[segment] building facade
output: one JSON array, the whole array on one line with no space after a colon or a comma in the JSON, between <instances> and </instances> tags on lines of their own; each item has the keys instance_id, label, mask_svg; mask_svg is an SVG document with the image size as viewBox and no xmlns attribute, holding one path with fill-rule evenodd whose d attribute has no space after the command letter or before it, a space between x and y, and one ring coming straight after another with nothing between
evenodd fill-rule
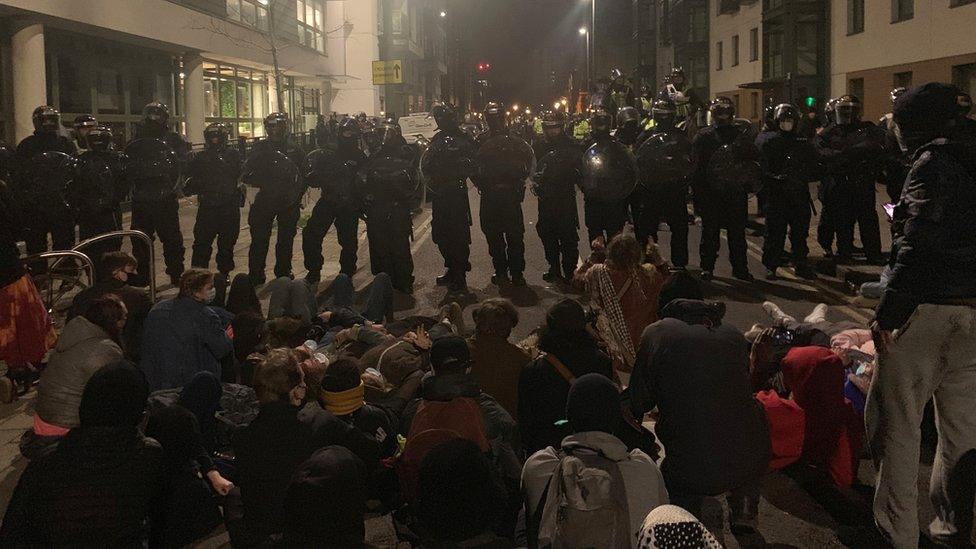
<instances>
[{"instance_id":1,"label":"building facade","mask_svg":"<svg viewBox=\"0 0 976 549\"><path fill-rule=\"evenodd\" d=\"M428 111L433 101L440 99L447 75L447 52L448 40L445 24L447 14L445 0L377 0L380 12L378 20L380 36L380 59L401 61L403 69L402 83L382 85L381 110L388 115L393 114L400 116L416 112Z\"/></svg>"},{"instance_id":2,"label":"building facade","mask_svg":"<svg viewBox=\"0 0 976 549\"><path fill-rule=\"evenodd\" d=\"M761 118L763 106L763 75L762 40L763 6L759 0L741 2L715 2L710 11L710 35L712 52L709 82L710 89L709 97L725 96L731 98L736 107L737 116L757 120Z\"/></svg>"},{"instance_id":3,"label":"building facade","mask_svg":"<svg viewBox=\"0 0 976 549\"><path fill-rule=\"evenodd\" d=\"M708 97L710 88L709 83L709 4L709 0L658 0L656 8L657 26L656 76L658 88L663 83L663 79L676 67L682 68L686 76L686 80L696 96L703 98Z\"/></svg>"},{"instance_id":4,"label":"building facade","mask_svg":"<svg viewBox=\"0 0 976 549\"><path fill-rule=\"evenodd\" d=\"M834 96L851 92L863 100L865 119L876 120L890 110L889 92L894 87L915 85L931 81L952 82L971 94L976 92L976 0L894 0L885 2L866 0L834 0L831 7L830 54L831 92Z\"/></svg>"},{"instance_id":5,"label":"building facade","mask_svg":"<svg viewBox=\"0 0 976 549\"><path fill-rule=\"evenodd\" d=\"M66 124L78 114L92 114L113 128L120 142L130 138L146 103L157 100L169 105L174 128L186 134L190 142L199 143L206 123L220 121L231 125L234 134L248 137L263 136L262 119L273 110L290 113L295 131L311 129L319 113L377 112L381 110L380 90L371 84L371 62L379 57L377 10L375 2L331 0L97 0L0 0L0 126L3 139L13 143L32 133L31 113L37 105L50 104L61 110Z\"/></svg>"}]
</instances>

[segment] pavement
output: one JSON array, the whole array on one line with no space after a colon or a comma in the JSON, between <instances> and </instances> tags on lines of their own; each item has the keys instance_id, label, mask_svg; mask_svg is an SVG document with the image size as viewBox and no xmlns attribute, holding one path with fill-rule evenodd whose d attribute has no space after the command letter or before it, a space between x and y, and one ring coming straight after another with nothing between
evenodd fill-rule
<instances>
[{"instance_id":1,"label":"pavement","mask_svg":"<svg viewBox=\"0 0 976 549\"><path fill-rule=\"evenodd\" d=\"M779 281L763 281L765 271L760 262L762 237L749 235L749 266L758 281L748 284L732 278L724 240L714 280L705 285L706 298L726 302L726 322L744 331L757 322L770 323L761 305L766 299L776 302L787 313L802 319L818 302L830 304L829 321L851 320L867 324L872 311L845 291L842 278L823 276L817 282L798 279L782 269ZM833 513L828 495L803 489L795 478L781 473L771 473L764 479L758 535L739 539L732 535L722 518L724 504L716 500L704 508L705 522L727 547L780 547L816 548L848 546L840 524L851 522L847 512ZM517 306L521 319L512 336L518 341L544 322L546 308L567 296L580 297L564 286L547 283L541 279L547 268L535 226L537 208L535 196L527 192L524 208L526 223L526 278L529 285L523 288L497 287L489 283L492 270L485 240L480 230L477 192L471 189L470 198L473 218L471 255L472 269L467 279L471 292L461 302L467 327L472 327L472 305L488 297L507 297ZM424 207L414 218L413 252L416 282L413 295L396 294L395 300L396 316L433 315L449 300L446 288L434 285L434 278L443 272L443 261L431 240L429 208ZM4 510L25 462L18 452L16 444L22 432L31 425L33 393L13 403L0 406L0 513ZM338 247L334 231L330 231L323 244L326 261L319 290L320 303L330 299L329 283L338 271ZM371 278L364 225L360 228L359 268L353 280L360 300L364 300ZM197 206L193 199L184 199L180 212L188 265ZM246 209L243 213L241 234L235 249L236 272L246 272L249 239ZM163 271L161 247L156 243L157 299L176 294ZM922 524L927 524L933 514L926 498L929 467L922 465L919 487ZM690 227L690 254L692 271L697 263L700 226ZM295 241L293 270L296 276L304 276L300 232ZM809 240L814 260L830 272L830 263L823 260L815 238L816 217ZM226 545L226 533L219 533L197 546L218 547ZM869 460L864 459L861 468L861 481L870 485L873 473ZM369 534L376 542L387 536L388 529L379 521ZM302 222L310 212L317 191L311 191L304 204ZM662 254L668 258L668 233L662 231ZM866 505L871 499L863 492L850 495ZM879 268L862 265L850 268L870 273ZM588 248L585 240L580 243L581 256ZM883 234L885 249L890 245L890 236ZM259 290L259 296L266 305L268 296ZM879 216L882 194L879 190Z\"/></svg>"}]
</instances>

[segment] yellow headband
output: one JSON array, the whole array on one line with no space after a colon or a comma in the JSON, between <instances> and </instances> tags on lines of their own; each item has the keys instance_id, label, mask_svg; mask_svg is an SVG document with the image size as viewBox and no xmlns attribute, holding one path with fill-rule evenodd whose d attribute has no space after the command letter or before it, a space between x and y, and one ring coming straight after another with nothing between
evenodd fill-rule
<instances>
[{"instance_id":1,"label":"yellow headband","mask_svg":"<svg viewBox=\"0 0 976 549\"><path fill-rule=\"evenodd\" d=\"M339 392L331 392L323 389L321 393L327 410L332 413L339 416L351 414L363 407L365 386L362 380L357 387Z\"/></svg>"}]
</instances>

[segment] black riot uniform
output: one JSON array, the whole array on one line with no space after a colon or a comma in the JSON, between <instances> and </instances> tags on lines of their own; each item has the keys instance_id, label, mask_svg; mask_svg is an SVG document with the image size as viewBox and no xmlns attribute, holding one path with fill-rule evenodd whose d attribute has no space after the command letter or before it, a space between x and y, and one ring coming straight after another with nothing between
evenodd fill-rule
<instances>
[{"instance_id":1,"label":"black riot uniform","mask_svg":"<svg viewBox=\"0 0 976 549\"><path fill-rule=\"evenodd\" d=\"M628 218L628 199L635 188L636 170L636 162L628 147L611 135L610 130L612 119L608 111L597 106L590 122L592 141L583 156L583 177L584 211L589 243L601 236L606 243L615 235L622 232Z\"/></svg>"},{"instance_id":2,"label":"black riot uniform","mask_svg":"<svg viewBox=\"0 0 976 549\"><path fill-rule=\"evenodd\" d=\"M885 133L885 149L886 155L882 175L883 182L890 200L895 204L899 201L903 185L912 166L912 156L902 149L898 139L899 130L894 121L892 113L888 113L880 119L878 125ZM898 97L908 91L903 87L896 87L890 93L891 102L893 106Z\"/></svg>"},{"instance_id":3,"label":"black riot uniform","mask_svg":"<svg viewBox=\"0 0 976 549\"><path fill-rule=\"evenodd\" d=\"M204 131L205 149L192 157L187 166L188 180L184 190L187 195L199 195L199 206L194 228L194 240L191 261L192 267L205 269L209 267L213 243L217 240L216 263L222 279L226 280L235 267L234 250L240 231L240 210L243 200L243 190L239 181L242 171L241 155L235 147L228 147L229 130L224 124L216 123L208 125Z\"/></svg>"},{"instance_id":4,"label":"black riot uniform","mask_svg":"<svg viewBox=\"0 0 976 549\"><path fill-rule=\"evenodd\" d=\"M582 159L580 147L566 133L566 115L560 111L545 111L542 116L543 138L537 140L533 147L535 155L538 160L534 176L533 190L538 197L538 219L536 226L550 270L543 275L544 280L551 282L561 278L571 280L578 261L579 226L576 195L576 187L582 184Z\"/></svg>"},{"instance_id":5,"label":"black riot uniform","mask_svg":"<svg viewBox=\"0 0 976 549\"><path fill-rule=\"evenodd\" d=\"M101 234L121 230L121 201L125 199L128 190L123 171L123 156L112 148L113 136L111 130L104 126L97 126L86 133L86 151L78 156L75 176L69 185L67 191L68 202L78 219L80 238L84 240ZM112 239L92 245L89 249L81 250L97 263L103 253L120 250L121 239Z\"/></svg>"},{"instance_id":6,"label":"black riot uniform","mask_svg":"<svg viewBox=\"0 0 976 549\"><path fill-rule=\"evenodd\" d=\"M456 112L451 105L439 104L432 108L431 114L439 128L424 154L421 163L421 169L432 197L432 239L437 246L444 260L446 272L437 278L438 285L447 285L451 291L463 291L466 287L466 272L471 270L469 259L472 221L466 179L473 174L474 158L476 151L474 140L460 128Z\"/></svg>"},{"instance_id":7,"label":"black riot uniform","mask_svg":"<svg viewBox=\"0 0 976 549\"><path fill-rule=\"evenodd\" d=\"M775 279L777 269L784 264L783 249L789 231L793 264L797 275L806 278L815 278L815 274L807 262L808 249L807 242L810 227L811 211L810 182L818 179L819 175L817 151L811 142L798 134L801 121L798 110L788 103L776 106L773 115L773 129L760 134L756 141L761 160L763 186L766 192L766 230L762 261L768 271L767 278Z\"/></svg>"},{"instance_id":8,"label":"black riot uniform","mask_svg":"<svg viewBox=\"0 0 976 549\"><path fill-rule=\"evenodd\" d=\"M339 124L336 151L320 149L311 153L305 164L305 174L310 186L321 189L321 194L303 231L302 240L305 267L308 271L306 278L312 284L318 283L324 261L322 250L323 238L334 224L340 249L340 272L352 277L356 270L358 247L358 232L361 207L354 188L357 175L366 162L366 156L360 148L361 133L357 121L347 117Z\"/></svg>"},{"instance_id":9,"label":"black riot uniform","mask_svg":"<svg viewBox=\"0 0 976 549\"><path fill-rule=\"evenodd\" d=\"M273 224L277 221L277 236L274 272L276 277L292 277L293 242L296 235L301 206L300 202L305 190L305 183L301 171L305 156L303 150L289 138L287 113L270 113L264 120L265 131L268 137L254 145L245 162L242 179L245 184L256 187L258 191L247 217L250 226L251 244L249 251L249 277L255 285L263 284L265 280L265 268Z\"/></svg>"},{"instance_id":10,"label":"black riot uniform","mask_svg":"<svg viewBox=\"0 0 976 549\"><path fill-rule=\"evenodd\" d=\"M693 158L696 164L694 178L692 183L697 210L702 217L702 238L700 246L700 263L703 279L711 278L720 247L720 235L722 228L726 230L729 249L729 257L735 278L748 281L754 280L748 269L745 229L748 212L748 194L758 186L760 177L757 151L748 131L743 127L733 123L734 107L731 101L726 98L717 98L708 108L714 125L700 129L693 142Z\"/></svg>"},{"instance_id":11,"label":"black riot uniform","mask_svg":"<svg viewBox=\"0 0 976 549\"><path fill-rule=\"evenodd\" d=\"M825 212L823 216L834 225L837 236L837 252L839 261L850 261L854 248L854 225L858 225L865 254L869 262L880 263L882 259L879 219L876 210L876 198L875 183L880 179L886 153L884 147L885 138L884 131L872 123L860 120L861 103L856 97L848 95L839 98L834 107L835 123L818 135L817 144L820 149L827 175L824 179L823 199ZM830 244L822 239L820 243L826 251L830 249Z\"/></svg>"},{"instance_id":12,"label":"black riot uniform","mask_svg":"<svg viewBox=\"0 0 976 549\"><path fill-rule=\"evenodd\" d=\"M635 232L639 242L646 244L649 237L658 242L658 229L661 222L667 223L671 233L670 248L671 265L682 270L688 264L688 214L687 205L688 191L694 170L691 141L687 136L687 132L676 127L677 111L675 106L670 100L658 100L652 106L651 113L654 123L651 134L645 137L636 154L640 177L638 191L641 197L641 213L635 225Z\"/></svg>"},{"instance_id":13,"label":"black riot uniform","mask_svg":"<svg viewBox=\"0 0 976 549\"><path fill-rule=\"evenodd\" d=\"M74 174L74 161L71 156L77 151L71 140L58 134L60 123L60 113L51 106L40 106L33 111L34 134L22 140L17 147L15 155L12 197L21 220L22 232L28 255L48 251L48 234L50 233L55 251L71 249L75 243L74 216L66 202L64 189ZM39 263L35 268L44 268Z\"/></svg>"},{"instance_id":14,"label":"black riot uniform","mask_svg":"<svg viewBox=\"0 0 976 549\"><path fill-rule=\"evenodd\" d=\"M162 243L166 272L170 277L173 284L177 286L184 269L184 244L179 222L179 207L177 189L180 172L189 149L188 144L180 135L170 130L168 125L169 115L168 108L160 103L149 103L143 110L143 124L138 128L134 138L125 149L125 169L127 181L132 190L132 214L130 229L144 231L151 239L158 235ZM133 251L140 267L135 284L145 284L148 280L148 272L151 265L146 247L137 244Z\"/></svg>"},{"instance_id":15,"label":"black riot uniform","mask_svg":"<svg viewBox=\"0 0 976 549\"><path fill-rule=\"evenodd\" d=\"M379 134L378 147L370 157L361 173L362 182L360 189L367 227L372 274L385 273L389 275L394 288L405 293L412 293L414 279L410 243L412 232L411 206L416 201L417 179L413 150L406 143L397 124L385 123L373 131Z\"/></svg>"},{"instance_id":16,"label":"black riot uniform","mask_svg":"<svg viewBox=\"0 0 976 549\"><path fill-rule=\"evenodd\" d=\"M478 168L472 179L481 194L480 209L480 222L487 241L495 272L491 282L498 284L506 282L510 274L513 285L524 285L524 224L522 208L526 179L533 170L534 154L530 146L523 140L510 135L504 108L499 104L490 101L483 112L490 130L480 137L476 161Z\"/></svg>"}]
</instances>

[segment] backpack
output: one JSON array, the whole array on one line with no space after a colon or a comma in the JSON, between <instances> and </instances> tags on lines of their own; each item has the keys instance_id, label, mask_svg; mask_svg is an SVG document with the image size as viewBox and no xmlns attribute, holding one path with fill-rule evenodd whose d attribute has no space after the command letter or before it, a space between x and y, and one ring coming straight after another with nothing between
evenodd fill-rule
<instances>
[{"instance_id":1,"label":"backpack","mask_svg":"<svg viewBox=\"0 0 976 549\"><path fill-rule=\"evenodd\" d=\"M771 455L768 467L769 471L781 469L799 460L802 454L805 437L806 420L804 411L795 401L781 398L774 390L758 392L755 397L763 406L769 426L771 445Z\"/></svg>"},{"instance_id":2,"label":"backpack","mask_svg":"<svg viewBox=\"0 0 976 549\"><path fill-rule=\"evenodd\" d=\"M546 489L544 500L536 511L536 516L540 515L538 533L538 547L545 549L627 549L631 547L630 519L622 475L616 462L608 458L599 451L580 445L566 445L561 450L564 455L555 469ZM589 452L575 452L582 449Z\"/></svg>"}]
</instances>

